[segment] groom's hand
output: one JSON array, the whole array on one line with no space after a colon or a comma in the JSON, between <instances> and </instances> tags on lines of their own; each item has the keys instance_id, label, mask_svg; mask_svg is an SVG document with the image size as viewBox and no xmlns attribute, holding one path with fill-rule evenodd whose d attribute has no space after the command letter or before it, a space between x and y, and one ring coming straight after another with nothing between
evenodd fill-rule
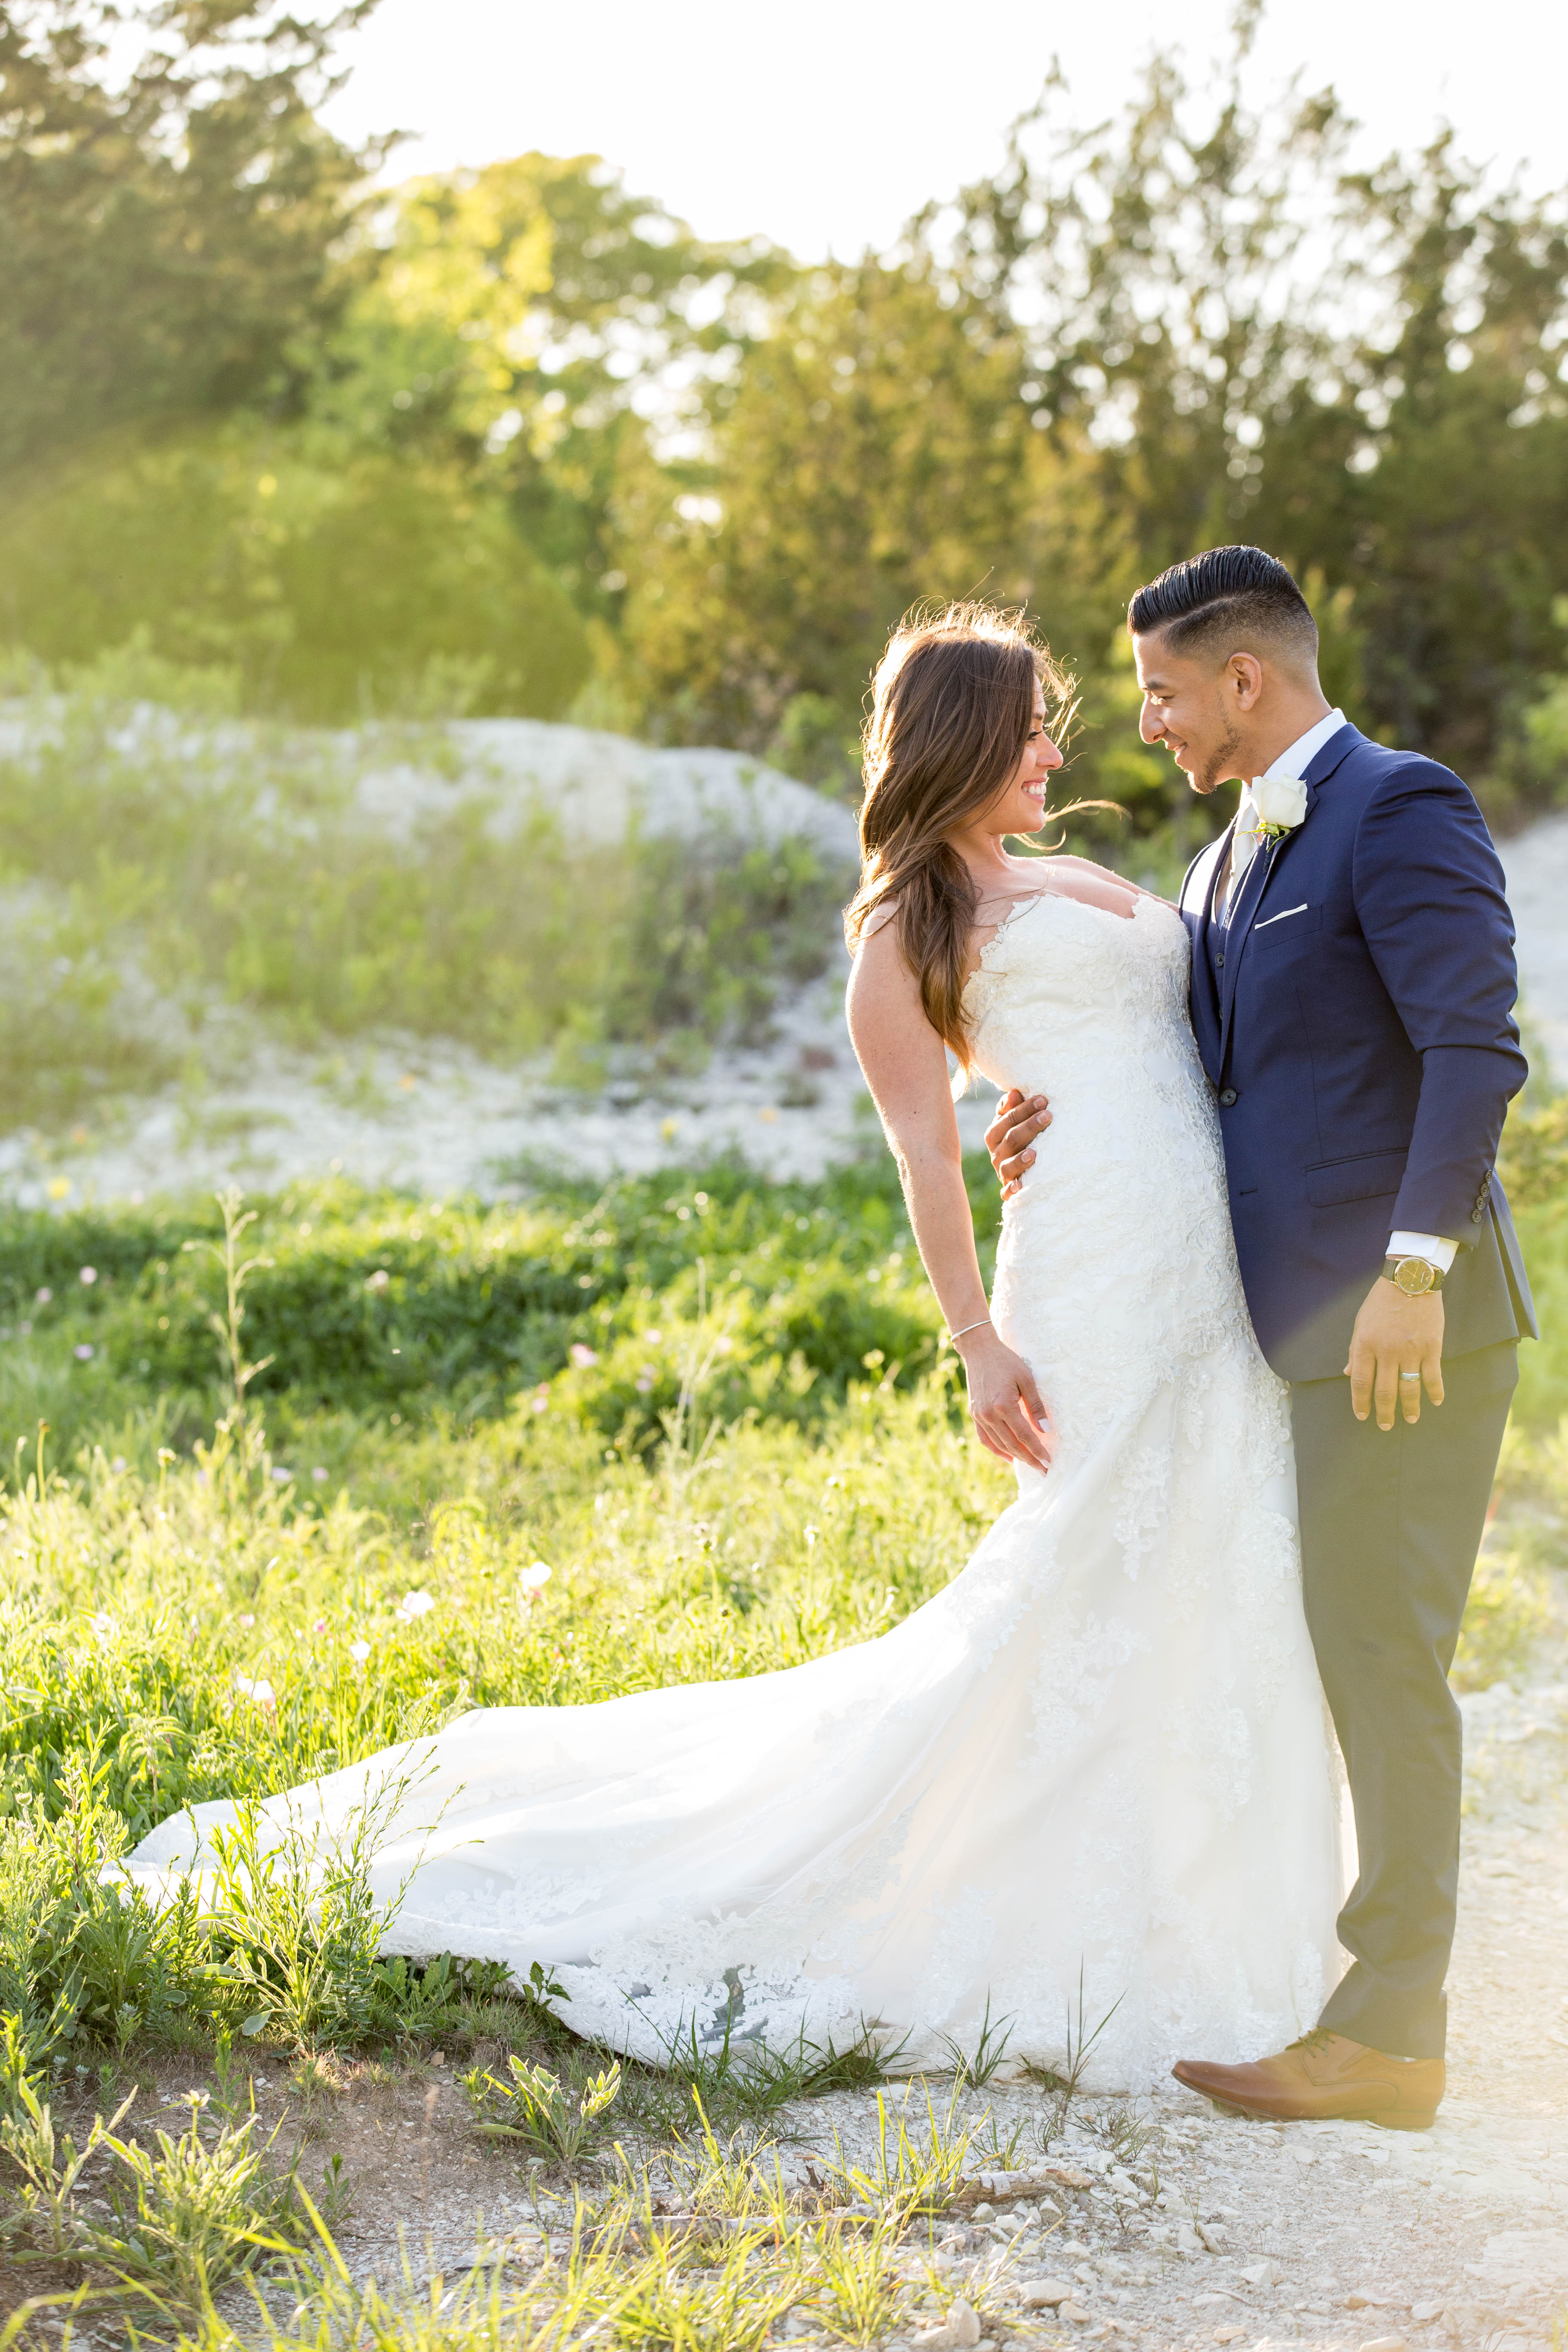
<instances>
[{"instance_id":1,"label":"groom's hand","mask_svg":"<svg viewBox=\"0 0 1568 2352\"><path fill-rule=\"evenodd\" d=\"M1029 1147L1036 1137L1052 1123L1047 1097L1026 1097L1012 1088L998 1102L995 1118L984 1134L985 1146L1002 1184L1004 1200L1016 1192L1027 1168L1033 1164L1037 1154Z\"/></svg>"},{"instance_id":2,"label":"groom's hand","mask_svg":"<svg viewBox=\"0 0 1568 2352\"><path fill-rule=\"evenodd\" d=\"M1382 1276L1373 1284L1356 1318L1346 1370L1351 1378L1352 1408L1357 1419L1364 1422L1373 1409L1380 1430L1392 1430L1397 1410L1409 1424L1419 1421L1423 1385L1434 1406L1443 1402L1441 1361L1445 1323L1444 1299L1439 1291L1411 1298Z\"/></svg>"}]
</instances>

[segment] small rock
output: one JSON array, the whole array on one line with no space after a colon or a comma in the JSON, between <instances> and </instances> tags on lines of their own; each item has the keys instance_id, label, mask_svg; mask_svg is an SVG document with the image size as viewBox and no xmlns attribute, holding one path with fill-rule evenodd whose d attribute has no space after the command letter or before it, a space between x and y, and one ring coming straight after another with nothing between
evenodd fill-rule
<instances>
[{"instance_id":1,"label":"small rock","mask_svg":"<svg viewBox=\"0 0 1568 2352\"><path fill-rule=\"evenodd\" d=\"M1070 2283L1060 2279L1047 2278L1026 2282L1022 2287L1021 2300L1026 2308L1038 2309L1054 2307L1071 2299L1074 2290Z\"/></svg>"},{"instance_id":2,"label":"small rock","mask_svg":"<svg viewBox=\"0 0 1568 2352\"><path fill-rule=\"evenodd\" d=\"M915 2352L973 2352L981 2341L981 2325L973 2308L964 2298L957 2298L951 2307L945 2323L921 2331L913 2339Z\"/></svg>"},{"instance_id":3,"label":"small rock","mask_svg":"<svg viewBox=\"0 0 1568 2352\"><path fill-rule=\"evenodd\" d=\"M1351 2290L1344 2298L1345 2307L1352 2310L1373 2308L1402 2309L1405 2307L1397 2295L1372 2289Z\"/></svg>"},{"instance_id":4,"label":"small rock","mask_svg":"<svg viewBox=\"0 0 1568 2352\"><path fill-rule=\"evenodd\" d=\"M1078 2168L1061 2164L1052 2164L1044 2168L1044 2177L1073 2190L1086 2190L1093 2185L1093 2176Z\"/></svg>"},{"instance_id":5,"label":"small rock","mask_svg":"<svg viewBox=\"0 0 1568 2352\"><path fill-rule=\"evenodd\" d=\"M1412 2306L1410 2317L1416 2325L1427 2325L1443 2318L1446 2307L1442 2302L1422 2302Z\"/></svg>"},{"instance_id":6,"label":"small rock","mask_svg":"<svg viewBox=\"0 0 1568 2352\"><path fill-rule=\"evenodd\" d=\"M1273 2261L1267 2258L1240 2269L1237 2274L1242 2281L1255 2287L1262 2287L1278 2284L1282 2275L1279 2266Z\"/></svg>"},{"instance_id":7,"label":"small rock","mask_svg":"<svg viewBox=\"0 0 1568 2352\"><path fill-rule=\"evenodd\" d=\"M1228 2345L1242 2339L1247 2332L1245 2328L1231 2324L1215 2328L1213 2332L1213 2340L1218 2345Z\"/></svg>"},{"instance_id":8,"label":"small rock","mask_svg":"<svg viewBox=\"0 0 1568 2352\"><path fill-rule=\"evenodd\" d=\"M971 2218L977 2222L987 2222L993 2221L995 2217L994 2208L989 2202L982 2201L972 2209Z\"/></svg>"},{"instance_id":9,"label":"small rock","mask_svg":"<svg viewBox=\"0 0 1568 2352\"><path fill-rule=\"evenodd\" d=\"M1358 2352L1406 2352L1405 2338L1395 2336L1390 2336L1366 2340L1358 2348Z\"/></svg>"},{"instance_id":10,"label":"small rock","mask_svg":"<svg viewBox=\"0 0 1568 2352\"><path fill-rule=\"evenodd\" d=\"M1197 2236L1210 2253L1217 2255L1222 2252L1228 2242L1228 2231L1222 2224L1206 2224L1200 2221L1195 2225Z\"/></svg>"},{"instance_id":11,"label":"small rock","mask_svg":"<svg viewBox=\"0 0 1568 2352\"><path fill-rule=\"evenodd\" d=\"M1072 2302L1063 2302L1058 2308L1058 2316L1074 2325L1080 2326L1089 2325L1092 2314Z\"/></svg>"}]
</instances>

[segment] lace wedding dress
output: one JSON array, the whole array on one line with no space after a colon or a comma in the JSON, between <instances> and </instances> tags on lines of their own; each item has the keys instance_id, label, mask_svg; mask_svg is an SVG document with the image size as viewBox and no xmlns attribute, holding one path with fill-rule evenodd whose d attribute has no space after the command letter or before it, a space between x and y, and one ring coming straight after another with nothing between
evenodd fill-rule
<instances>
[{"instance_id":1,"label":"lace wedding dress","mask_svg":"<svg viewBox=\"0 0 1568 2352\"><path fill-rule=\"evenodd\" d=\"M1005 2023L1010 2058L1057 2063L1108 2014L1086 2079L1102 2088L1147 2086L1184 2052L1223 2061L1252 2058L1309 2029L1342 1965L1333 1927L1346 1877L1339 1778L1300 1601L1286 1395L1252 1339L1233 1253L1216 1123L1186 1018L1187 936L1172 910L1142 898L1131 919L1049 893L1019 904L986 948L968 994L980 1067L998 1084L1049 1092L1055 1120L1005 1219L994 1293L996 1324L1037 1372L1059 1439L1050 1475L1021 1469L1018 1496L947 1588L888 1634L794 1669L740 1681L658 1689L585 1707L490 1709L267 1803L268 1833L340 1836L379 1789L409 1784L378 1830L374 1885L401 1903L384 1933L389 1951L547 1962L571 1994L563 2013L581 2032L655 2062L689 2035L843 2043L871 2022L902 2070L937 2064ZM231 1808L206 1804L162 1824L128 1859L129 1873L163 1899Z\"/></svg>"}]
</instances>

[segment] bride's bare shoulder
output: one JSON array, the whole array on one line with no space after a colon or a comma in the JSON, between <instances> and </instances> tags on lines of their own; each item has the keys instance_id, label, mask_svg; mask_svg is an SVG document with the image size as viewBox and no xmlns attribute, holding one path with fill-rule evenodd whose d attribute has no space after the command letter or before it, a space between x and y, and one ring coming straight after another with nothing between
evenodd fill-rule
<instances>
[{"instance_id":1,"label":"bride's bare shoulder","mask_svg":"<svg viewBox=\"0 0 1568 2352\"><path fill-rule=\"evenodd\" d=\"M1091 886L1097 885L1124 897L1157 898L1159 894L1148 890L1113 869L1107 868L1091 860L1068 853L1053 853L1049 862L1058 869L1069 869L1073 877Z\"/></svg>"}]
</instances>

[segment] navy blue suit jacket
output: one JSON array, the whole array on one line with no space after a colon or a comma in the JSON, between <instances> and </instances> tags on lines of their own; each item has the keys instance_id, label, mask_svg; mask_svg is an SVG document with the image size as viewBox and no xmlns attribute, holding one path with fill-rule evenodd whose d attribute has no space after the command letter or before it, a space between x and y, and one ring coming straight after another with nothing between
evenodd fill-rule
<instances>
[{"instance_id":1,"label":"navy blue suit jacket","mask_svg":"<svg viewBox=\"0 0 1568 2352\"><path fill-rule=\"evenodd\" d=\"M1475 799L1458 777L1424 756L1378 747L1346 724L1308 764L1306 817L1291 834L1258 845L1232 910L1222 971L1211 969L1209 929L1228 830L1189 867L1179 903L1193 939L1192 1017L1204 1065L1217 1094L1239 1265L1255 1329L1271 1366L1291 1381L1335 1377L1343 1372L1354 1315L1383 1265L1392 1230L1446 1235L1462 1245L1446 1285L1446 1354L1455 1355L1536 1332L1525 1271L1494 1160L1508 1102L1528 1076L1512 1013L1517 992L1512 926L1500 864Z\"/></svg>"}]
</instances>

